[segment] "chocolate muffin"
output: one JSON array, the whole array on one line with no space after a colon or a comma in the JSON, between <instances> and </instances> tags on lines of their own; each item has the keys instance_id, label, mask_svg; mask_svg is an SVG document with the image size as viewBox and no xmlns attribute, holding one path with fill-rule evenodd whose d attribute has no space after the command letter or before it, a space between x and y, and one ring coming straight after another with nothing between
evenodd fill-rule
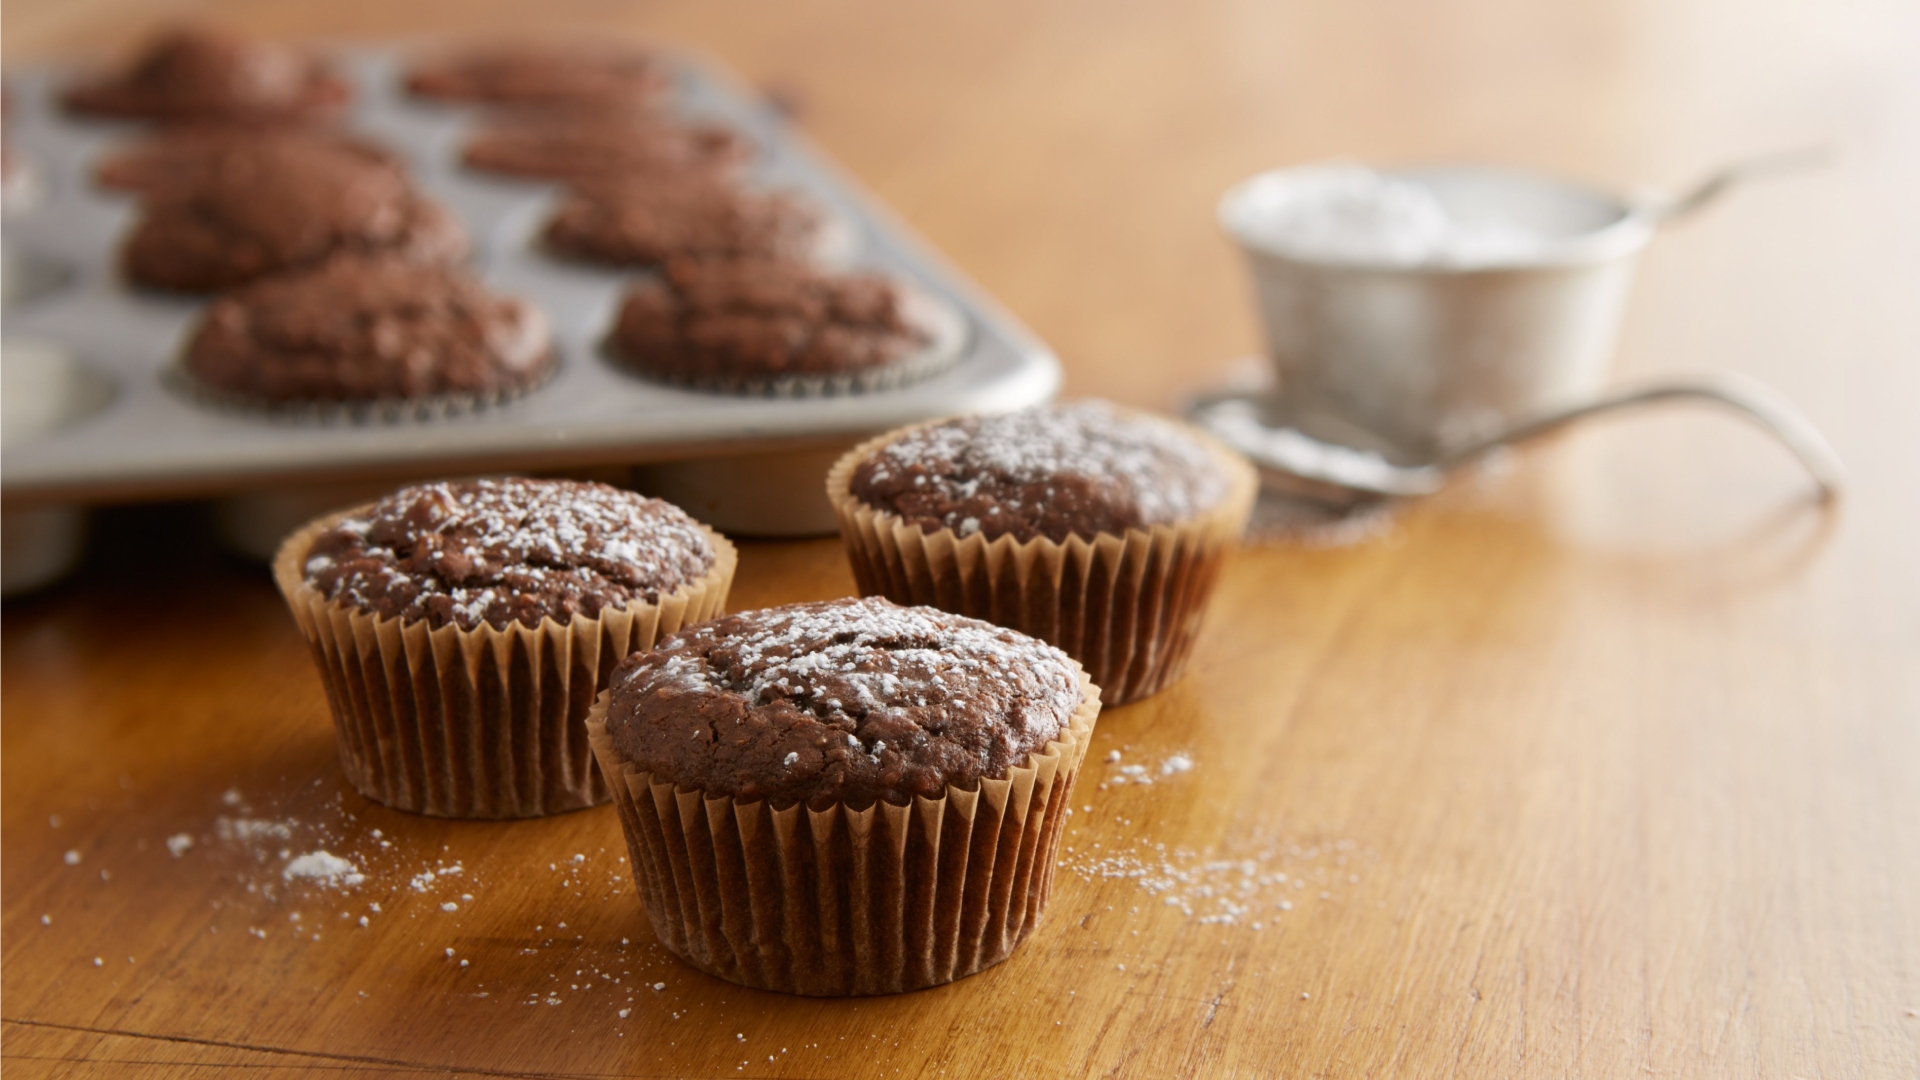
<instances>
[{"instance_id":1,"label":"chocolate muffin","mask_svg":"<svg viewBox=\"0 0 1920 1080\"><path fill-rule=\"evenodd\" d=\"M531 817L605 801L607 789L590 764L585 717L617 661L681 626L720 614L737 559L731 544L669 504L603 485L560 480L511 479L411 486L372 504L312 522L284 542L274 562L275 577L314 653L335 720L343 769L359 791L390 806L443 817Z\"/></svg>"},{"instance_id":2,"label":"chocolate muffin","mask_svg":"<svg viewBox=\"0 0 1920 1080\"><path fill-rule=\"evenodd\" d=\"M407 75L406 86L413 95L447 102L526 105L593 106L644 104L658 97L671 86L671 75L655 56L642 49L599 43L502 42L445 53L416 63Z\"/></svg>"},{"instance_id":3,"label":"chocolate muffin","mask_svg":"<svg viewBox=\"0 0 1920 1080\"><path fill-rule=\"evenodd\" d=\"M858 807L940 797L950 784L972 791L983 778L997 779L1060 736L1082 699L1076 664L1056 648L1001 627L933 609L900 607L880 599L846 599L736 614L690 628L621 663L612 680L607 732L623 759L678 786L749 801L767 799L777 808L802 802L817 809L839 801Z\"/></svg>"},{"instance_id":4,"label":"chocolate muffin","mask_svg":"<svg viewBox=\"0 0 1920 1080\"><path fill-rule=\"evenodd\" d=\"M321 61L277 44L248 40L205 27L184 27L165 32L154 38L124 69L68 87L63 102L71 110L96 115L167 122L210 121L262 123L312 119L338 114L350 97L349 85Z\"/></svg>"},{"instance_id":5,"label":"chocolate muffin","mask_svg":"<svg viewBox=\"0 0 1920 1080\"><path fill-rule=\"evenodd\" d=\"M525 112L497 118L470 138L463 149L463 161L470 169L536 179L590 179L594 177L700 173L728 174L751 157L751 145L746 138L724 127L707 124L681 124L652 111L627 109L560 110Z\"/></svg>"},{"instance_id":6,"label":"chocolate muffin","mask_svg":"<svg viewBox=\"0 0 1920 1080\"><path fill-rule=\"evenodd\" d=\"M773 258L806 256L821 224L816 215L800 202L784 194L747 192L722 177L695 172L670 175L601 176L576 183L545 228L545 242L557 253L572 258L620 266L655 266L675 257L710 258Z\"/></svg>"},{"instance_id":7,"label":"chocolate muffin","mask_svg":"<svg viewBox=\"0 0 1920 1080\"><path fill-rule=\"evenodd\" d=\"M602 484L557 480L506 479L408 487L337 523L313 540L303 564L304 581L327 599L378 617L472 630L484 624L500 630L516 622L533 629L549 618L560 624L640 601L651 604L712 570L716 554L705 532L677 506Z\"/></svg>"},{"instance_id":8,"label":"chocolate muffin","mask_svg":"<svg viewBox=\"0 0 1920 1080\"><path fill-rule=\"evenodd\" d=\"M1222 468L1217 452L1183 429L1095 401L1082 401L989 417L965 416L911 429L856 464L849 487L853 497L924 531L951 529L961 538L978 532L990 541L1007 534L1022 542L1043 536L1057 543L1076 535L1090 537L1191 520L1224 498L1233 474Z\"/></svg>"},{"instance_id":9,"label":"chocolate muffin","mask_svg":"<svg viewBox=\"0 0 1920 1080\"><path fill-rule=\"evenodd\" d=\"M619 664L587 724L628 838L637 886L661 943L702 970L747 985L819 996L896 992L952 981L1004 959L1035 924L1047 900L1061 822L1099 707L1098 693L1066 654L1022 634L934 609L848 599L746 612L685 629Z\"/></svg>"},{"instance_id":10,"label":"chocolate muffin","mask_svg":"<svg viewBox=\"0 0 1920 1080\"><path fill-rule=\"evenodd\" d=\"M310 268L267 278L217 298L207 308L186 347L182 365L199 390L224 400L259 405L409 401L454 396L485 403L531 390L550 374L555 362L548 321L541 311L522 300L493 293L459 268L418 262L392 254L347 254Z\"/></svg>"},{"instance_id":11,"label":"chocolate muffin","mask_svg":"<svg viewBox=\"0 0 1920 1080\"><path fill-rule=\"evenodd\" d=\"M388 164L341 152L338 148L311 140L273 140L230 148L199 184L165 188L149 197L121 252L123 271L136 283L171 290L206 291L231 287L265 275L314 264L340 253L388 253L426 263L454 263L466 254L464 231L446 210L414 190L404 175Z\"/></svg>"},{"instance_id":12,"label":"chocolate muffin","mask_svg":"<svg viewBox=\"0 0 1920 1080\"><path fill-rule=\"evenodd\" d=\"M752 391L784 384L786 389L823 388L837 381L870 386L887 377L899 382L910 363L932 343L931 333L906 321L898 291L887 279L870 275L837 275L791 260L697 260L678 258L669 261L660 280L639 285L624 300L612 337L612 354L620 364L649 377L711 390Z\"/></svg>"},{"instance_id":13,"label":"chocolate muffin","mask_svg":"<svg viewBox=\"0 0 1920 1080\"><path fill-rule=\"evenodd\" d=\"M1244 529L1258 483L1248 463L1204 434L1174 422L1092 401L1041 407L998 417L960 417L892 432L851 451L830 471L828 487L861 593L932 605L1013 627L1059 646L1085 666L1109 703L1121 704L1156 692L1183 671L1220 566Z\"/></svg>"},{"instance_id":14,"label":"chocolate muffin","mask_svg":"<svg viewBox=\"0 0 1920 1080\"><path fill-rule=\"evenodd\" d=\"M235 124L201 123L168 128L108 154L95 166L94 180L105 188L158 196L170 191L191 191L205 186L225 168L245 168L270 145L297 144L294 154L335 154L355 163L381 166L399 172L402 166L389 151L368 141L325 128L291 126L266 128Z\"/></svg>"}]
</instances>

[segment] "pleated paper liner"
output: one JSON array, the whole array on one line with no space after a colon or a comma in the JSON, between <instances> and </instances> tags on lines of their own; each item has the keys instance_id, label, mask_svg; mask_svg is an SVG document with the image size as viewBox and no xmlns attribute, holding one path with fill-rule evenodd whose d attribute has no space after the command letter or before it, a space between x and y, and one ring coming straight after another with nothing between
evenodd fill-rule
<instances>
[{"instance_id":1,"label":"pleated paper liner","mask_svg":"<svg viewBox=\"0 0 1920 1080\"><path fill-rule=\"evenodd\" d=\"M927 291L896 280L904 319L927 335L928 344L899 360L861 371L824 375L795 375L770 378L681 378L645 369L627 358L610 334L603 344L603 354L619 371L644 379L691 390L740 396L790 399L840 396L887 391L927 379L948 370L965 354L969 330L964 316L955 306Z\"/></svg>"},{"instance_id":2,"label":"pleated paper liner","mask_svg":"<svg viewBox=\"0 0 1920 1080\"><path fill-rule=\"evenodd\" d=\"M900 429L868 441L848 452L828 473L827 496L835 510L860 594L910 605L929 605L1015 629L1060 647L1084 667L1112 706L1154 695L1183 672L1221 567L1243 532L1258 490L1258 475L1244 459L1202 432L1171 424L1211 451L1229 478L1228 489L1216 506L1189 521L1067 539L961 536L950 529L927 531L852 497L849 487L857 464L915 428Z\"/></svg>"},{"instance_id":3,"label":"pleated paper liner","mask_svg":"<svg viewBox=\"0 0 1920 1080\"><path fill-rule=\"evenodd\" d=\"M598 698L587 723L603 774L615 779L614 801L628 844L636 887L657 937L669 950L710 975L756 988L813 996L869 995L917 990L957 980L1005 960L1037 925L1051 896L1056 854L1074 783L1098 715L1100 691L1081 673L1084 701L1060 736L1000 780L982 780L974 792L950 786L940 799L916 798L910 807L881 802L860 811L840 802L819 811L800 803L778 810L766 803L679 789L620 757L606 731L607 693Z\"/></svg>"},{"instance_id":4,"label":"pleated paper liner","mask_svg":"<svg viewBox=\"0 0 1920 1080\"><path fill-rule=\"evenodd\" d=\"M576 809L607 801L608 789L594 767L583 721L615 663L680 627L721 615L738 560L730 541L702 525L717 557L708 574L651 604L639 601L592 618L577 614L566 625L548 617L535 629L516 622L501 630L484 624L472 630L374 616L326 598L304 581L303 562L317 536L362 507L315 520L286 539L273 562L274 576L318 664L335 724L342 768L357 790L374 800L402 810L453 818L525 818Z\"/></svg>"},{"instance_id":5,"label":"pleated paper liner","mask_svg":"<svg viewBox=\"0 0 1920 1080\"><path fill-rule=\"evenodd\" d=\"M536 380L525 385L484 394L449 393L409 398L384 398L340 401L306 400L272 403L222 390L201 380L176 363L161 372L162 384L195 404L215 411L294 426L361 425L434 421L476 413L509 404L543 389L561 369L558 354L554 353Z\"/></svg>"}]
</instances>

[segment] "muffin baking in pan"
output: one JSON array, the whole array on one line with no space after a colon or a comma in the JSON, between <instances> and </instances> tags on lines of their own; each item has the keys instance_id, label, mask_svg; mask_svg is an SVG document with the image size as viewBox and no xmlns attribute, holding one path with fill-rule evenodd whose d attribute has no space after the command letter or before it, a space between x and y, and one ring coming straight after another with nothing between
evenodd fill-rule
<instances>
[{"instance_id":1,"label":"muffin baking in pan","mask_svg":"<svg viewBox=\"0 0 1920 1080\"><path fill-rule=\"evenodd\" d=\"M649 173L589 177L577 180L545 226L543 238L552 251L570 258L616 267L655 268L674 258L805 258L813 248L823 224L817 210L787 193L752 191L722 175L700 170L687 170L661 175Z\"/></svg>"},{"instance_id":2,"label":"muffin baking in pan","mask_svg":"<svg viewBox=\"0 0 1920 1080\"><path fill-rule=\"evenodd\" d=\"M427 263L452 263L466 256L469 242L462 227L441 204L417 190L403 170L384 160L334 143L316 140L235 141L198 168L185 167L175 181L150 190L121 250L122 269L132 283L159 289L205 292L241 285L272 274L303 269L341 253L383 253Z\"/></svg>"},{"instance_id":3,"label":"muffin baking in pan","mask_svg":"<svg viewBox=\"0 0 1920 1080\"><path fill-rule=\"evenodd\" d=\"M226 169L245 168L249 158L278 155L278 151L267 148L293 144L295 159L302 153L340 156L357 163L399 169L403 166L397 155L376 143L332 128L300 125L262 127L257 124L207 122L168 126L151 135L116 147L102 157L93 170L93 181L102 187L143 195L201 188Z\"/></svg>"},{"instance_id":4,"label":"muffin baking in pan","mask_svg":"<svg viewBox=\"0 0 1920 1080\"><path fill-rule=\"evenodd\" d=\"M714 392L793 396L869 391L894 386L936 373L960 355L959 330L936 301L898 282L876 275L835 273L800 260L772 258L700 259L677 257L667 262L660 276L636 287L624 297L608 343L608 354L623 367L643 377Z\"/></svg>"},{"instance_id":5,"label":"muffin baking in pan","mask_svg":"<svg viewBox=\"0 0 1920 1080\"><path fill-rule=\"evenodd\" d=\"M219 121L260 123L307 122L338 116L351 99L351 86L324 59L279 44L242 38L214 29L196 26L177 29L153 37L120 65L73 80L64 90L62 102L76 114L170 123Z\"/></svg>"},{"instance_id":6,"label":"muffin baking in pan","mask_svg":"<svg viewBox=\"0 0 1920 1080\"><path fill-rule=\"evenodd\" d=\"M8 332L71 343L123 387L103 416L8 453L7 490L229 493L290 481L336 483L366 462L434 461L412 475L469 474L500 464L648 465L700 458L701 446L842 438L952 411L1029 404L1052 392L1058 368L1041 344L968 291L788 133L775 113L693 62L667 53L597 44L478 45L382 54L346 47L315 49L192 30L160 35L95 65L9 73L8 164L35 181L36 199L7 197ZM683 303L665 264L678 259L771 260L825 281L715 321ZM424 280L466 283L427 303L415 291L371 307L333 260ZM799 337L770 347L673 343L683 327L792 327ZM883 280L874 322L819 297ZM457 313L478 291L520 307L512 319ZM817 530L831 518L812 506L755 528ZM328 311L353 324L303 336ZM339 430L289 441L289 422ZM639 319L650 298L670 300L664 319ZM526 353L544 320L550 357ZM384 371L373 357L406 357Z\"/></svg>"},{"instance_id":7,"label":"muffin baking in pan","mask_svg":"<svg viewBox=\"0 0 1920 1080\"><path fill-rule=\"evenodd\" d=\"M586 108L526 108L506 111L485 121L461 146L461 163L469 169L515 177L558 180L589 179L598 176L660 176L689 171L734 174L753 157L752 143L741 132L713 123L677 121L652 108Z\"/></svg>"},{"instance_id":8,"label":"muffin baking in pan","mask_svg":"<svg viewBox=\"0 0 1920 1080\"><path fill-rule=\"evenodd\" d=\"M182 351L182 384L192 393L231 407L270 409L303 408L317 415L333 409L433 415L497 404L532 390L551 375L555 362L550 325L541 311L522 300L493 293L460 268L388 253L338 255L312 268L268 277L222 295L208 306Z\"/></svg>"},{"instance_id":9,"label":"muffin baking in pan","mask_svg":"<svg viewBox=\"0 0 1920 1080\"><path fill-rule=\"evenodd\" d=\"M673 84L670 68L662 57L648 49L605 42L495 41L448 47L413 61L405 77L406 90L417 97L449 103L524 106L644 106L658 104Z\"/></svg>"}]
</instances>

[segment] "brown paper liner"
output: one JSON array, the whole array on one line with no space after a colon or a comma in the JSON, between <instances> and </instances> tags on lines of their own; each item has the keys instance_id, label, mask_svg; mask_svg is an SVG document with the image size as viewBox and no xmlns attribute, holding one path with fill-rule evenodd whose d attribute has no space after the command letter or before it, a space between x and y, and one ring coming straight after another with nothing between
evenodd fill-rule
<instances>
[{"instance_id":1,"label":"brown paper liner","mask_svg":"<svg viewBox=\"0 0 1920 1080\"><path fill-rule=\"evenodd\" d=\"M1051 895L1057 850L1073 786L1100 710L1099 689L1081 672L1082 702L1059 737L1000 780L982 780L974 792L950 786L940 799L915 798L911 806L881 802L860 811L840 802L819 811L800 803L778 810L767 803L680 789L623 759L614 748L605 723L610 693L601 693L586 723L603 774L615 778L614 801L628 845L635 884L658 940L701 971L746 986L812 996L846 996L904 992L952 982L1003 961L1037 925Z\"/></svg>"},{"instance_id":2,"label":"brown paper liner","mask_svg":"<svg viewBox=\"0 0 1920 1080\"><path fill-rule=\"evenodd\" d=\"M197 378L179 362L161 371L162 384L192 404L215 411L273 423L299 426L370 425L441 421L503 407L544 389L560 371L561 361L554 354L538 379L524 386L505 388L487 394L447 393L411 398L386 398L334 401L309 400L271 403L224 391Z\"/></svg>"},{"instance_id":3,"label":"brown paper liner","mask_svg":"<svg viewBox=\"0 0 1920 1080\"><path fill-rule=\"evenodd\" d=\"M949 301L911 283L896 279L906 319L927 335L923 346L897 360L861 371L816 375L792 375L769 378L679 377L648 368L625 352L611 331L603 342L602 353L614 367L637 378L698 391L739 396L793 399L884 392L937 376L952 368L967 354L971 332L965 315Z\"/></svg>"},{"instance_id":4,"label":"brown paper liner","mask_svg":"<svg viewBox=\"0 0 1920 1080\"><path fill-rule=\"evenodd\" d=\"M548 617L535 629L516 622L501 630L484 624L472 630L383 618L328 599L304 582L304 558L319 534L362 507L317 519L286 538L273 561L274 577L312 651L335 721L341 765L355 788L371 799L402 810L453 818L524 818L566 811L607 801L608 788L593 766L584 719L614 666L630 653L651 647L660 636L722 613L737 562L736 549L725 538L702 525L716 555L708 574L652 604L640 602L590 618L576 613L567 625Z\"/></svg>"},{"instance_id":5,"label":"brown paper liner","mask_svg":"<svg viewBox=\"0 0 1920 1080\"><path fill-rule=\"evenodd\" d=\"M1207 446L1230 477L1227 492L1212 509L1189 521L1067 539L961 536L950 529L927 531L852 497L849 483L858 464L915 427L888 432L847 452L828 473L827 486L860 593L908 605L929 605L1015 629L1058 646L1082 664L1112 706L1154 695L1183 672L1221 566L1243 532L1258 490L1258 475L1244 459L1205 433L1179 425L1183 434Z\"/></svg>"}]
</instances>

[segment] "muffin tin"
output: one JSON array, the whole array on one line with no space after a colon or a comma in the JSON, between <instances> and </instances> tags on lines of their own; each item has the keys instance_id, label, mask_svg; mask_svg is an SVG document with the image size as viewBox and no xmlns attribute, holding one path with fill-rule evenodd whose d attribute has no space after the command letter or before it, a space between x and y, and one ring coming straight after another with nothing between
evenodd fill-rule
<instances>
[{"instance_id":1,"label":"muffin tin","mask_svg":"<svg viewBox=\"0 0 1920 1080\"><path fill-rule=\"evenodd\" d=\"M820 487L833 450L898 425L957 412L1010 410L1049 399L1059 384L1059 366L1045 346L943 263L869 196L809 147L768 106L708 63L673 52L675 112L739 129L758 147L747 184L796 191L828 210L827 253L836 264L903 279L916 305L936 311L942 342L960 357L940 373L895 389L800 398L733 396L679 389L634 377L609 363L601 344L635 273L562 261L541 250L537 229L561 192L557 185L494 177L462 168L458 151L482 111L409 100L400 85L405 56L386 50L336 51L357 89L349 126L404 155L419 187L459 215L473 239L472 267L489 285L539 303L553 319L560 362L557 376L523 398L457 415L349 413L275 415L215 408L181 391L172 375L179 349L206 301L134 290L117 273L117 248L135 213L135 199L94 185L91 173L101 155L144 133L143 126L78 118L61 111L56 96L72 71L9 72L8 141L44 186L34 205L9 208L4 237L11 258L50 268L57 284L7 300L4 338L58 343L115 390L106 406L5 451L0 480L8 509L149 498L222 497L286 507L290 495L311 488L319 504L346 487L422 476L524 470L642 466L640 485L707 503L696 511L719 527L764 534L832 531L833 519Z\"/></svg>"}]
</instances>

